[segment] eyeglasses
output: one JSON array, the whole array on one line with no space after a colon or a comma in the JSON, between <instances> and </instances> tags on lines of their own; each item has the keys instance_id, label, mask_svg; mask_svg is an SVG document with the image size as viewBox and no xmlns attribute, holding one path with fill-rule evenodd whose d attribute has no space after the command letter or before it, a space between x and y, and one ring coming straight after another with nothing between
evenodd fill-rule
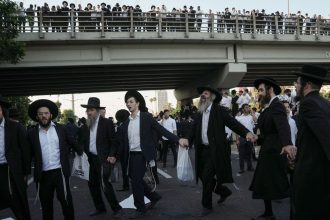
<instances>
[{"instance_id":1,"label":"eyeglasses","mask_svg":"<svg viewBox=\"0 0 330 220\"><path fill-rule=\"evenodd\" d=\"M38 117L39 116L43 116L43 115L47 116L50 115L50 112L37 112Z\"/></svg>"}]
</instances>

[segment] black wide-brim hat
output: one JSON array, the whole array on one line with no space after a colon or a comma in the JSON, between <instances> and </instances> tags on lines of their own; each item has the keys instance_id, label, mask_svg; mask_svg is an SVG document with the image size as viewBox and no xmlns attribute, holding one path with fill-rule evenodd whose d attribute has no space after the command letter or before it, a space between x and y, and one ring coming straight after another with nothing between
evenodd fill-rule
<instances>
[{"instance_id":1,"label":"black wide-brim hat","mask_svg":"<svg viewBox=\"0 0 330 220\"><path fill-rule=\"evenodd\" d=\"M71 2L70 7L73 6L75 8L76 7L74 3L72 3Z\"/></svg>"},{"instance_id":2,"label":"black wide-brim hat","mask_svg":"<svg viewBox=\"0 0 330 220\"><path fill-rule=\"evenodd\" d=\"M212 102L217 103L219 103L221 101L222 97L220 93L217 89L211 88L213 87L206 85L208 86L203 86L197 87L197 90L199 94L201 94L206 90L207 90L216 95L216 97L214 101Z\"/></svg>"},{"instance_id":3,"label":"black wide-brim hat","mask_svg":"<svg viewBox=\"0 0 330 220\"><path fill-rule=\"evenodd\" d=\"M55 119L58 115L58 109L57 105L53 102L49 100L45 99L39 99L30 104L28 110L28 114L29 116L32 120L37 122L38 121L36 117L37 116L37 112L40 107L47 107L52 115L52 119Z\"/></svg>"},{"instance_id":4,"label":"black wide-brim hat","mask_svg":"<svg viewBox=\"0 0 330 220\"><path fill-rule=\"evenodd\" d=\"M146 104L144 97L143 98L142 94L135 90L129 90L125 95L125 104L129 98L133 97L135 98L138 103L139 101L139 110L143 112L147 111Z\"/></svg>"},{"instance_id":5,"label":"black wide-brim hat","mask_svg":"<svg viewBox=\"0 0 330 220\"><path fill-rule=\"evenodd\" d=\"M272 87L273 87L275 95L277 95L281 94L281 90L282 91L280 87L277 82L273 79L269 77L263 77L265 78L256 79L254 82L254 86L257 90L258 89L259 85L263 83L264 83L271 86Z\"/></svg>"},{"instance_id":6,"label":"black wide-brim hat","mask_svg":"<svg viewBox=\"0 0 330 220\"><path fill-rule=\"evenodd\" d=\"M5 108L7 108L7 109L11 107L11 104L7 101L8 100L0 95L0 105Z\"/></svg>"},{"instance_id":7,"label":"black wide-brim hat","mask_svg":"<svg viewBox=\"0 0 330 220\"><path fill-rule=\"evenodd\" d=\"M125 122L128 118L130 114L129 111L128 111L125 109L121 109L117 111L115 115L116 120L120 123L123 122Z\"/></svg>"},{"instance_id":8,"label":"black wide-brim hat","mask_svg":"<svg viewBox=\"0 0 330 220\"><path fill-rule=\"evenodd\" d=\"M105 109L105 107L101 107L100 104L100 99L96 97L91 97L88 99L88 103L86 104L81 104L81 107L86 108L104 109Z\"/></svg>"},{"instance_id":9,"label":"black wide-brim hat","mask_svg":"<svg viewBox=\"0 0 330 220\"><path fill-rule=\"evenodd\" d=\"M106 3L102 2L104 3L101 3L101 7L102 5L106 6Z\"/></svg>"},{"instance_id":10,"label":"black wide-brim hat","mask_svg":"<svg viewBox=\"0 0 330 220\"><path fill-rule=\"evenodd\" d=\"M306 78L312 81L313 82L323 83L324 82L330 82L330 79L326 78L328 73L327 69L321 66L307 64L303 66L300 72L295 72L296 75L301 77Z\"/></svg>"},{"instance_id":11,"label":"black wide-brim hat","mask_svg":"<svg viewBox=\"0 0 330 220\"><path fill-rule=\"evenodd\" d=\"M68 4L68 2L67 1L63 1L62 4L63 6L65 2L67 6Z\"/></svg>"},{"instance_id":12,"label":"black wide-brim hat","mask_svg":"<svg viewBox=\"0 0 330 220\"><path fill-rule=\"evenodd\" d=\"M94 6L90 3L88 3L87 6L90 5L91 7Z\"/></svg>"}]
</instances>

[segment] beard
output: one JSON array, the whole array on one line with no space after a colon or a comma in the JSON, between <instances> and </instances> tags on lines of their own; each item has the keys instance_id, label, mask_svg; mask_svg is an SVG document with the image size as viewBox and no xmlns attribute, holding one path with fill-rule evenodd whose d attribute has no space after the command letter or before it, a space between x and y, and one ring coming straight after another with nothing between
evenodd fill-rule
<instances>
[{"instance_id":1,"label":"beard","mask_svg":"<svg viewBox=\"0 0 330 220\"><path fill-rule=\"evenodd\" d=\"M93 126L97 123L96 122L98 115L96 117L92 117L92 116L87 118L87 126L90 128L95 127Z\"/></svg>"},{"instance_id":2,"label":"beard","mask_svg":"<svg viewBox=\"0 0 330 220\"><path fill-rule=\"evenodd\" d=\"M297 89L297 99L298 97L300 101L301 100L304 98L304 91L303 93L304 88L302 85L298 91Z\"/></svg>"},{"instance_id":3,"label":"beard","mask_svg":"<svg viewBox=\"0 0 330 220\"><path fill-rule=\"evenodd\" d=\"M270 102L271 98L270 94L267 90L266 93L266 95L264 96L259 96L258 101L260 104L262 108Z\"/></svg>"},{"instance_id":4,"label":"beard","mask_svg":"<svg viewBox=\"0 0 330 220\"><path fill-rule=\"evenodd\" d=\"M198 104L198 112L202 113L206 111L208 107L212 104L212 100L211 99L207 99L203 96L201 96L201 97Z\"/></svg>"},{"instance_id":5,"label":"beard","mask_svg":"<svg viewBox=\"0 0 330 220\"><path fill-rule=\"evenodd\" d=\"M39 125L44 128L48 128L49 127L51 123L51 119L49 118L46 122L43 120L39 120Z\"/></svg>"}]
</instances>

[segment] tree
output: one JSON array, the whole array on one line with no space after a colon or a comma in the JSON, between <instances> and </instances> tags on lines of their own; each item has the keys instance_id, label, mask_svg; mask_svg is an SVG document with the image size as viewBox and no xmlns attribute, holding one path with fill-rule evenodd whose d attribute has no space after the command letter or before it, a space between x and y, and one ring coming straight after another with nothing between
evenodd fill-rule
<instances>
[{"instance_id":1,"label":"tree","mask_svg":"<svg viewBox=\"0 0 330 220\"><path fill-rule=\"evenodd\" d=\"M62 116L61 110L60 110L62 103L58 101L55 102L55 103L58 108L58 115L56 119L53 119L57 122L59 122L61 120Z\"/></svg>"},{"instance_id":2,"label":"tree","mask_svg":"<svg viewBox=\"0 0 330 220\"><path fill-rule=\"evenodd\" d=\"M23 124L27 124L28 120L29 122L28 109L29 105L31 101L27 96L18 96L14 97L7 97L8 102L10 103L12 107L10 108L15 108L19 111L20 115L20 120Z\"/></svg>"},{"instance_id":3,"label":"tree","mask_svg":"<svg viewBox=\"0 0 330 220\"><path fill-rule=\"evenodd\" d=\"M60 120L60 123L64 124L68 123L68 118L73 118L75 122L77 118L74 113L73 110L69 109L65 109L61 115L62 116Z\"/></svg>"},{"instance_id":4,"label":"tree","mask_svg":"<svg viewBox=\"0 0 330 220\"><path fill-rule=\"evenodd\" d=\"M19 33L18 28L17 5L15 2L8 0L0 0L0 62L9 62L13 64L18 63L22 59L25 54L24 48L24 44L15 40Z\"/></svg>"}]
</instances>

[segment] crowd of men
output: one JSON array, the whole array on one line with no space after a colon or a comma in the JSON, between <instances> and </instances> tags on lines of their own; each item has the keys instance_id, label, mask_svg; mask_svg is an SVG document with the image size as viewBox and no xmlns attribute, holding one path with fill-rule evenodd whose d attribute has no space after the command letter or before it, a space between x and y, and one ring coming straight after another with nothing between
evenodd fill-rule
<instances>
[{"instance_id":1,"label":"crowd of men","mask_svg":"<svg viewBox=\"0 0 330 220\"><path fill-rule=\"evenodd\" d=\"M128 91L123 99L128 110L123 109L116 112L117 126L110 120L104 117L105 110L97 97L90 97L87 104L81 105L86 111L87 119L81 118L77 128L72 120L65 126L54 121L59 111L55 103L46 99L39 99L30 104L28 110L29 116L37 125L27 129L8 113L10 105L5 98L0 97L0 208L11 208L17 219L22 220L31 219L27 197L27 177L31 172L31 161L34 167L33 174L37 189L37 196L40 200L43 219L50 220L54 218L53 199L55 191L62 208L64 219L74 219L75 213L70 187L69 149L73 149L79 155L86 154L90 165L88 185L95 209L89 216L104 214L107 210L101 194L103 193L112 210L114 218L123 218L126 214L118 201L111 182L112 165L120 160L123 176L123 191L132 190L136 211L127 218L131 219L144 218L147 211L155 206L162 196L148 185L143 178L148 169L153 174L159 158L166 168L168 148L174 153L174 167L176 163L176 147L194 147L196 178L202 182L202 207L199 217L209 216L213 212L212 199L213 192L219 196L218 203L223 203L233 192L224 184L233 182L231 163L230 132L237 134L237 143L239 150L240 173L244 174L246 161L248 171L255 171L250 187L253 199L263 199L266 210L255 219L277 219L272 207L272 201L291 197L291 216L292 220L330 220L330 139L330 102L321 96L319 92L324 82L330 82L327 76L327 69L313 65L305 65L297 74L296 90L299 98L293 120L291 109L291 91L286 89L284 96L286 100L280 100L281 88L273 78L264 77L254 80L254 86L258 91L259 113L255 110L251 113L249 105L251 98L247 90L239 92L237 97L234 90L231 98L227 92L221 94L218 89L206 85L196 88L200 96L198 107L190 106L183 107L182 118L176 121L170 117L169 111L165 110L158 121L149 113L144 98L138 91L132 90ZM257 141L261 145L256 168L252 166L251 159L253 144ZM151 202L145 206L144 197L145 195ZM162 147L158 149L159 141L163 142ZM255 124L259 132L255 132Z\"/></svg>"},{"instance_id":2,"label":"crowd of men","mask_svg":"<svg viewBox=\"0 0 330 220\"><path fill-rule=\"evenodd\" d=\"M125 32L131 30L131 17L133 15L134 31L157 31L160 20L162 24L162 31L186 31L186 22L188 22L188 31L193 32L210 31L216 27L215 32L222 33L232 33L236 32L245 33L252 33L254 30L253 25L253 17L256 21L256 32L263 34L274 34L276 30L275 16L278 18L278 30L280 34L292 34L298 31L299 32L306 35L315 34L318 28L323 35L330 35L330 20L323 19L321 15L313 15L303 14L299 11L295 14L287 14L280 12L266 13L265 9L259 10L241 10L225 8L223 12L213 12L211 9L207 11L203 11L199 5L196 9L192 6L188 7L168 9L165 5L158 7L152 5L150 9L142 10L139 5L134 6L126 5L121 5L117 2L114 6L104 3L95 5L88 3L85 7L80 4L76 6L73 2L69 5L67 1L63 1L62 6L58 5L49 6L46 2L43 6L31 5L26 9L21 1L17 10L20 28L24 33L25 31L27 22L31 32L34 32L35 19L39 28L41 23L45 31L60 32L67 32L70 25L71 31L99 31L102 27L106 31L120 31ZM316 24L319 19L319 25Z\"/></svg>"}]
</instances>

